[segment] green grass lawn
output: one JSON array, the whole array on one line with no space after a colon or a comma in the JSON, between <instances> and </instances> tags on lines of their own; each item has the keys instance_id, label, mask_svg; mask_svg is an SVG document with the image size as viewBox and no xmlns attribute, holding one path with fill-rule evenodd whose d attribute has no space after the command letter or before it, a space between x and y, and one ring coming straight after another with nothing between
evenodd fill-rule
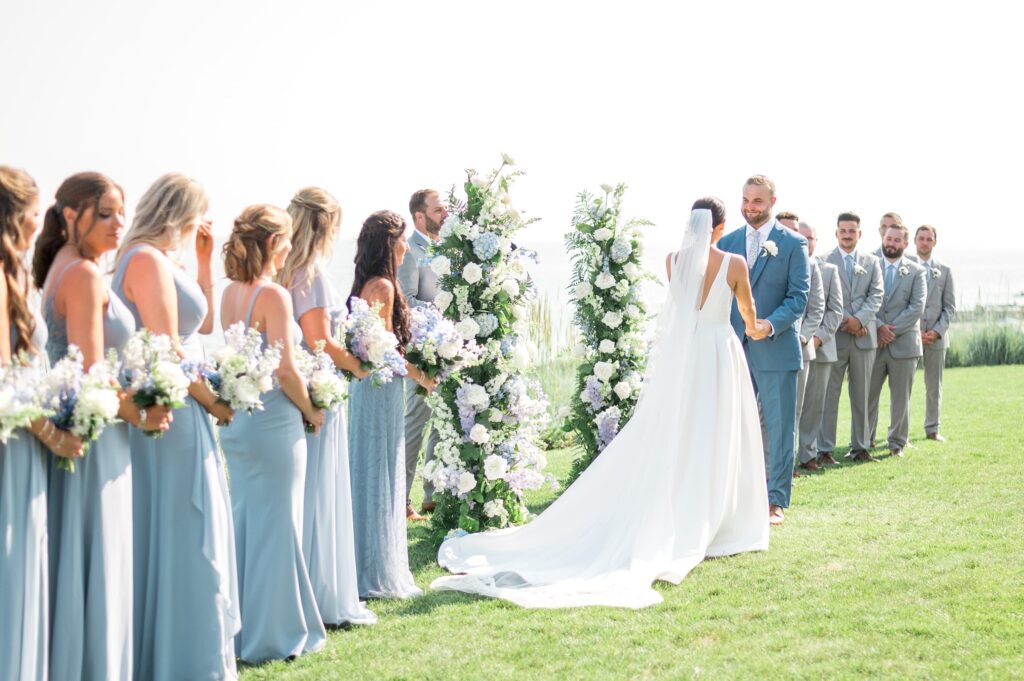
<instances>
[{"instance_id":1,"label":"green grass lawn","mask_svg":"<svg viewBox=\"0 0 1024 681\"><path fill-rule=\"evenodd\" d=\"M242 679L425 679L812 678L1021 678L1024 671L1024 366L947 370L942 431L950 440L943 445L923 439L923 381L919 373L912 408L914 446L903 459L884 458L879 463L849 464L795 480L793 504L784 526L773 530L770 551L704 562L678 586L659 584L665 603L640 611L600 608L554 611L528 611L506 603L435 591L412 601L371 603L381 621L376 626L332 632L325 650L296 661L244 668ZM424 588L440 573L424 525L410 527L410 558L417 583ZM571 451L550 452L552 474L559 479L567 472ZM528 500L535 512L551 501L552 492L545 489ZM622 504L623 513L630 512L626 499L595 499L593 504ZM849 432L846 413L839 432ZM889 422L885 402L880 422Z\"/></svg>"}]
</instances>

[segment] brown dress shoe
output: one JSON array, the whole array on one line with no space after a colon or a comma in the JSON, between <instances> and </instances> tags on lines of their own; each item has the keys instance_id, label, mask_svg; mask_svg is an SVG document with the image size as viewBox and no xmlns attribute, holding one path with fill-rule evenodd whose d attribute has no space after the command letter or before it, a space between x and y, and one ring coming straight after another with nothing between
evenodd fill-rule
<instances>
[{"instance_id":1,"label":"brown dress shoe","mask_svg":"<svg viewBox=\"0 0 1024 681\"><path fill-rule=\"evenodd\" d=\"M794 469L792 472L792 477L795 478L793 479L802 477L802 475L798 470Z\"/></svg>"},{"instance_id":2,"label":"brown dress shoe","mask_svg":"<svg viewBox=\"0 0 1024 681\"><path fill-rule=\"evenodd\" d=\"M799 468L810 471L816 471L820 469L819 463L814 459L799 464Z\"/></svg>"},{"instance_id":3,"label":"brown dress shoe","mask_svg":"<svg viewBox=\"0 0 1024 681\"><path fill-rule=\"evenodd\" d=\"M775 526L783 524L784 520L784 512L781 507L770 503L769 508L769 524Z\"/></svg>"},{"instance_id":4,"label":"brown dress shoe","mask_svg":"<svg viewBox=\"0 0 1024 681\"><path fill-rule=\"evenodd\" d=\"M839 465L839 462L835 460L832 456L830 452L820 452L818 455L818 462L819 466L835 466Z\"/></svg>"},{"instance_id":5,"label":"brown dress shoe","mask_svg":"<svg viewBox=\"0 0 1024 681\"><path fill-rule=\"evenodd\" d=\"M890 451L890 455L894 457L903 457L903 452L901 448L891 448Z\"/></svg>"},{"instance_id":6,"label":"brown dress shoe","mask_svg":"<svg viewBox=\"0 0 1024 681\"><path fill-rule=\"evenodd\" d=\"M436 506L435 502L429 501L424 501L421 506L421 513L431 513L435 511Z\"/></svg>"},{"instance_id":7,"label":"brown dress shoe","mask_svg":"<svg viewBox=\"0 0 1024 681\"><path fill-rule=\"evenodd\" d=\"M858 450L852 455L853 460L863 462L876 462L879 460L872 456L868 451L864 450Z\"/></svg>"},{"instance_id":8,"label":"brown dress shoe","mask_svg":"<svg viewBox=\"0 0 1024 681\"><path fill-rule=\"evenodd\" d=\"M926 438L937 442L945 442L948 440L937 432L933 433L926 434Z\"/></svg>"},{"instance_id":9,"label":"brown dress shoe","mask_svg":"<svg viewBox=\"0 0 1024 681\"><path fill-rule=\"evenodd\" d=\"M417 513L413 508L411 504L407 504L406 512L407 520L415 522L420 521L424 521L427 519L425 517Z\"/></svg>"}]
</instances>

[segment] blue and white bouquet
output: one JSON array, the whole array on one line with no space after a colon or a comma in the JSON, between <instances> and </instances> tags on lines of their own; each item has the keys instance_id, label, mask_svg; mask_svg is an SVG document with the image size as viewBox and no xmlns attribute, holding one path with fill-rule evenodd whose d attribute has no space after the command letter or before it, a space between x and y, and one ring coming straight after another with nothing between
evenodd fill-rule
<instances>
[{"instance_id":1,"label":"blue and white bouquet","mask_svg":"<svg viewBox=\"0 0 1024 681\"><path fill-rule=\"evenodd\" d=\"M224 332L225 345L212 352L210 363L200 370L214 391L236 411L244 410L249 413L263 409L262 395L275 387L274 374L280 365L281 357L280 343L264 348L260 332L240 321L233 324Z\"/></svg>"},{"instance_id":2,"label":"blue and white bouquet","mask_svg":"<svg viewBox=\"0 0 1024 681\"><path fill-rule=\"evenodd\" d=\"M51 412L44 406L43 375L41 367L29 362L24 356L17 356L12 359L11 364L4 368L0 377L0 442L6 443L18 428L26 428L37 418L50 416Z\"/></svg>"},{"instance_id":3,"label":"blue and white bouquet","mask_svg":"<svg viewBox=\"0 0 1024 681\"><path fill-rule=\"evenodd\" d=\"M66 356L57 362L45 376L45 406L53 412L51 419L58 428L68 431L80 438L83 443L83 454L88 451L89 443L97 439L107 425L116 421L120 407L119 389L116 379L116 356L113 352L107 359L94 363L88 372L84 371L82 354L76 346L71 345ZM57 462L58 468L74 473L75 463L71 459L58 457Z\"/></svg>"},{"instance_id":4,"label":"blue and white bouquet","mask_svg":"<svg viewBox=\"0 0 1024 681\"><path fill-rule=\"evenodd\" d=\"M465 340L452 320L448 319L433 305L426 304L410 309L411 340L407 348L406 357L408 361L433 379L442 380L459 368L476 360L481 353L475 339ZM418 394L425 395L426 391L420 385L417 389Z\"/></svg>"},{"instance_id":5,"label":"blue and white bouquet","mask_svg":"<svg viewBox=\"0 0 1024 681\"><path fill-rule=\"evenodd\" d=\"M187 374L169 335L154 334L144 328L130 337L123 351L123 374L126 388L132 392L133 402L143 410L157 405L176 409L184 406L192 379ZM146 434L151 437L161 437L164 431L147 429Z\"/></svg>"},{"instance_id":6,"label":"blue and white bouquet","mask_svg":"<svg viewBox=\"0 0 1024 681\"><path fill-rule=\"evenodd\" d=\"M347 397L347 383L336 368L332 359L324 350L325 342L319 341L314 352L310 353L300 349L297 353L300 374L304 377L313 405L319 409L335 411Z\"/></svg>"},{"instance_id":7,"label":"blue and white bouquet","mask_svg":"<svg viewBox=\"0 0 1024 681\"><path fill-rule=\"evenodd\" d=\"M369 379L374 386L380 386L391 381L396 376L405 376L407 372L404 359L398 349L398 340L394 333L388 331L380 314L381 305L378 301L371 306L363 299L353 296L349 302L349 314L339 321L336 337L344 340L346 349L360 360L362 369L369 372Z\"/></svg>"}]
</instances>

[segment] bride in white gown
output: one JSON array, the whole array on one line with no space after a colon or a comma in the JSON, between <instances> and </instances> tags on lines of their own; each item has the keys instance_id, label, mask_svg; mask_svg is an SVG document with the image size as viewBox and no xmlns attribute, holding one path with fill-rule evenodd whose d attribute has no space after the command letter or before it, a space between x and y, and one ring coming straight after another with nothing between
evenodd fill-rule
<instances>
[{"instance_id":1,"label":"bride in white gown","mask_svg":"<svg viewBox=\"0 0 1024 681\"><path fill-rule=\"evenodd\" d=\"M454 574L436 579L431 587L504 599L525 607L556 608L598 605L637 608L654 605L664 600L651 586L656 579L678 584L703 558L768 549L768 506L760 427L754 393L742 346L729 323L734 294L749 333L756 327L746 263L711 246L724 232L724 206L715 198L696 202L680 250L667 259L670 281L667 301L661 313L644 391L630 421L592 464L549 508L525 526L450 538L439 548L438 563Z\"/></svg>"}]
</instances>

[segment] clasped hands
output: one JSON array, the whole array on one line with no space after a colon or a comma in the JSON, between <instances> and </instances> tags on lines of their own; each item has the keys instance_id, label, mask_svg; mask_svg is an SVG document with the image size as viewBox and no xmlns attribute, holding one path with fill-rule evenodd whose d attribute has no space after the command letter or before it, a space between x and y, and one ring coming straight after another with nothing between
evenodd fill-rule
<instances>
[{"instance_id":1,"label":"clasped hands","mask_svg":"<svg viewBox=\"0 0 1024 681\"><path fill-rule=\"evenodd\" d=\"M878 335L878 344L879 348L883 348L895 340L896 336L894 327L890 325L883 325L878 328L877 337Z\"/></svg>"},{"instance_id":2,"label":"clasped hands","mask_svg":"<svg viewBox=\"0 0 1024 681\"><path fill-rule=\"evenodd\" d=\"M772 332L772 326L767 320L761 319L757 319L753 327L747 326L745 333L750 339L756 341L761 340L769 336Z\"/></svg>"},{"instance_id":3,"label":"clasped hands","mask_svg":"<svg viewBox=\"0 0 1024 681\"><path fill-rule=\"evenodd\" d=\"M868 335L868 330L863 326L858 318L854 316L850 316L843 320L839 328L839 330L857 337L862 337Z\"/></svg>"},{"instance_id":4,"label":"clasped hands","mask_svg":"<svg viewBox=\"0 0 1024 681\"><path fill-rule=\"evenodd\" d=\"M921 337L923 345L931 345L937 341L940 337L939 333L933 330L930 330L921 332Z\"/></svg>"}]
</instances>

